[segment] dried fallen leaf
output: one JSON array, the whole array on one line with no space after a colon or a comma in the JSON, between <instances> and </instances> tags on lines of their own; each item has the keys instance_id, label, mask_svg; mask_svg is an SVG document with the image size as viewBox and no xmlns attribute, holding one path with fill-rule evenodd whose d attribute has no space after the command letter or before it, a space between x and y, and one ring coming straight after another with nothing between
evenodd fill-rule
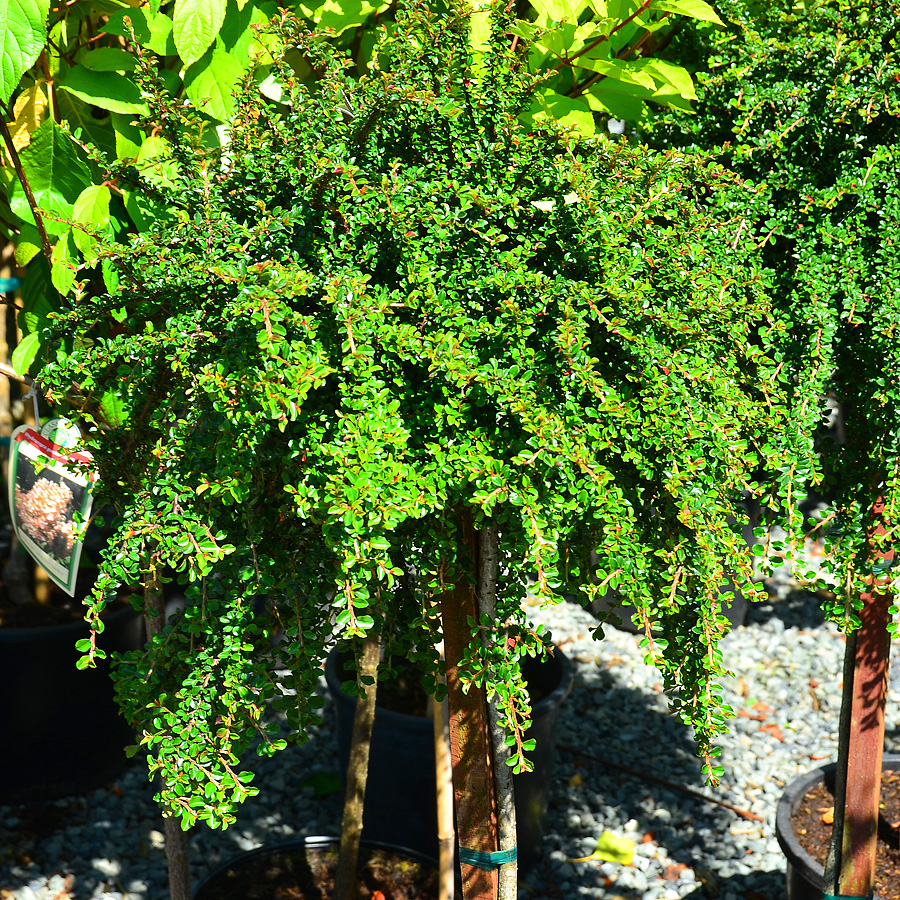
<instances>
[{"instance_id":1,"label":"dried fallen leaf","mask_svg":"<svg viewBox=\"0 0 900 900\"><path fill-rule=\"evenodd\" d=\"M767 714L773 711L771 707L762 701L757 701L759 702L754 703L751 708L757 712Z\"/></svg>"},{"instance_id":2,"label":"dried fallen leaf","mask_svg":"<svg viewBox=\"0 0 900 900\"><path fill-rule=\"evenodd\" d=\"M679 879L680 875L687 867L685 863L678 863L667 866L663 875L664 880L671 881L676 881Z\"/></svg>"},{"instance_id":3,"label":"dried fallen leaf","mask_svg":"<svg viewBox=\"0 0 900 900\"><path fill-rule=\"evenodd\" d=\"M737 712L739 717L748 718L757 721L765 721L766 716L762 714L755 714L746 709L741 709Z\"/></svg>"},{"instance_id":4,"label":"dried fallen leaf","mask_svg":"<svg viewBox=\"0 0 900 900\"><path fill-rule=\"evenodd\" d=\"M781 743L784 739L780 728L777 724L773 724L761 726L759 730L768 733Z\"/></svg>"},{"instance_id":5,"label":"dried fallen leaf","mask_svg":"<svg viewBox=\"0 0 900 900\"><path fill-rule=\"evenodd\" d=\"M577 787L583 780L583 776L579 773L576 773L570 777L568 781L569 786L573 787Z\"/></svg>"},{"instance_id":6,"label":"dried fallen leaf","mask_svg":"<svg viewBox=\"0 0 900 900\"><path fill-rule=\"evenodd\" d=\"M834 807L830 807L822 813L821 821L825 824L834 824Z\"/></svg>"}]
</instances>

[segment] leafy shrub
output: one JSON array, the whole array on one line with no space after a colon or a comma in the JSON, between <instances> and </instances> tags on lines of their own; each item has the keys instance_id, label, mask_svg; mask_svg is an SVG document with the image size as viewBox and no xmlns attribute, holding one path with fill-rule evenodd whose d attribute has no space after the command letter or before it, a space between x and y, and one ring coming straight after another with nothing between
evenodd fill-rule
<instances>
[{"instance_id":1,"label":"leafy shrub","mask_svg":"<svg viewBox=\"0 0 900 900\"><path fill-rule=\"evenodd\" d=\"M522 125L518 116L537 88L497 17L491 51L474 71L465 9L438 17L416 6L379 48L382 70L354 81L320 41L282 25L277 38L324 74L312 89L281 61L282 104L267 101L248 78L238 99L230 143L222 150L203 143L201 126L147 79L153 122L173 149L158 180L116 164L110 172L174 212L125 244L106 244L98 253L117 274L117 288L98 298L76 298L53 322L58 349L41 382L57 401L75 389L101 479L99 503L115 503L121 515L94 593L93 620L121 583L153 585L164 564L191 582L187 609L144 649L118 664L119 700L166 775L165 806L184 820L227 825L252 776L238 771L239 756L262 733L261 754L278 748L264 715L268 702L285 711L297 740L315 716L317 676L334 625L347 637L377 629L435 672L436 598L472 567L456 540L462 519L491 520L501 532L498 622L474 623L467 675L500 691L507 725L518 737L527 720L516 659L543 650L520 605L527 589L551 603L571 592L585 600L613 586L635 603L647 628L647 658L661 668L674 709L693 726L713 776L711 743L729 715L714 680L724 669L715 643L726 627L718 587L731 578L748 581L735 505L772 432L783 429L778 361L767 356L757 330L773 327L753 240L743 218L748 190L726 171L694 158L576 137L552 124ZM518 639L485 647L478 634L507 629Z\"/></svg>"},{"instance_id":2,"label":"leafy shrub","mask_svg":"<svg viewBox=\"0 0 900 900\"><path fill-rule=\"evenodd\" d=\"M728 30L684 30L674 58L697 68L701 99L691 120L663 117L650 137L658 144L716 153L721 162L759 186L750 215L773 286L776 314L784 332L777 359L789 377L791 412L805 434L812 435L820 424L826 396L840 403L846 442L820 441L806 466L784 466L781 495L792 513L788 546L803 540L804 524L796 506L808 478L825 480L823 490L834 502L831 512L812 531L827 531L826 553L818 585L837 594L829 608L836 621L852 627L872 573L867 544L873 504L881 497L886 508L877 516L889 531L880 543L884 552L895 546L900 465L900 392L895 375L900 368L900 71L900 7L895 3L834 2L793 6L727 0L718 6Z\"/></svg>"}]
</instances>

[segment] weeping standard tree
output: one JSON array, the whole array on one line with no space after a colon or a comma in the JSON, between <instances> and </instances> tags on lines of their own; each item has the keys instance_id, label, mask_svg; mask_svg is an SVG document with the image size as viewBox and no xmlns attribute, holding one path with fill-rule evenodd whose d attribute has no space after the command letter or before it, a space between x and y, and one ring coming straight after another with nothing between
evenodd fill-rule
<instances>
[{"instance_id":1,"label":"weeping standard tree","mask_svg":"<svg viewBox=\"0 0 900 900\"><path fill-rule=\"evenodd\" d=\"M846 0L789 7L725 0L717 6L728 27L717 31L684 30L675 59L699 70L700 100L695 119L658 123L651 135L663 145L715 153L722 162L759 186L750 214L772 282L775 313L784 333L778 360L791 377L790 409L803 434L815 434L827 395L840 406L840 437L821 439L803 467L801 453L788 454L772 504L789 523L786 541L773 548L776 559L798 559L804 539L824 537L824 553L819 571L796 573L824 593L826 614L847 633L833 846L825 872L825 891L835 896L871 896L875 868L886 680L891 635L895 632L900 484L900 244L900 6L895 2L872 4ZM819 521L805 522L798 506L811 482L819 485L831 506Z\"/></svg>"},{"instance_id":2,"label":"weeping standard tree","mask_svg":"<svg viewBox=\"0 0 900 900\"><path fill-rule=\"evenodd\" d=\"M285 745L270 711L285 715L291 739L301 741L316 716L318 672L334 633L358 643L376 636L386 648L420 662L432 687L443 670L434 646L444 637L465 898L496 897L498 840L491 799L494 767L527 768L529 704L518 660L547 651L522 609L526 590L550 604L573 592L586 602L613 586L636 605L649 661L660 668L673 710L693 727L709 778L721 773L713 743L731 714L714 680L725 671L716 643L727 628L720 585L750 582L736 507L756 467L772 463L771 435L786 432L780 366L766 349L776 330L744 212L748 191L735 177L701 159L577 137L553 124L522 125L519 116L538 88L502 8L494 8L490 54L472 56L467 8L456 3L442 9L411 5L377 50L378 70L355 81L321 41L284 22L275 29L280 45L318 74L304 83L283 59L277 65L281 102L262 96L251 78L242 85L228 148L211 147L187 104L173 103L147 64L139 76L153 127L169 149L144 167L110 165L109 184L156 198L171 213L130 241L98 248L110 290L91 296L88 284L52 322L53 353L39 380L51 402L73 395L100 478L97 503L115 503L119 516L87 613L96 635L81 664L102 653L99 615L121 584L144 583L149 603L164 565L190 584L186 610L115 668L119 700L163 780L157 799L168 816L225 828L243 799L257 792L245 753L271 754ZM509 749L489 748L488 697Z\"/></svg>"}]
</instances>

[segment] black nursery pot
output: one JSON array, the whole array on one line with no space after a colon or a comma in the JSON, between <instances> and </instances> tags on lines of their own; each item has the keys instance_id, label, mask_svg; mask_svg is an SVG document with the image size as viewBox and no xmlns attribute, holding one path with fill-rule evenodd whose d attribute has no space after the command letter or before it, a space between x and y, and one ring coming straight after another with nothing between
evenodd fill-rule
<instances>
[{"instance_id":1,"label":"black nursery pot","mask_svg":"<svg viewBox=\"0 0 900 900\"><path fill-rule=\"evenodd\" d=\"M312 836L265 846L243 853L215 869L198 884L193 893L194 900L272 900L277 897L290 897L299 900L327 900L315 887L304 891L304 886L310 879L317 854L338 851L340 838ZM381 852L383 861L394 862L403 874L401 881L414 886L416 897L437 897L437 861L407 848L378 842L364 841L360 850ZM386 885L379 878L379 869L384 870L383 862L373 870L369 868L361 879L372 892Z\"/></svg>"},{"instance_id":2,"label":"black nursery pot","mask_svg":"<svg viewBox=\"0 0 900 900\"><path fill-rule=\"evenodd\" d=\"M787 895L788 900L821 900L824 888L824 867L813 859L801 846L791 826L791 816L798 808L804 796L813 786L824 782L833 792L835 782L836 764L831 763L796 778L788 784L778 804L776 815L776 838L787 859L786 877ZM900 770L900 755L885 755L882 760L882 769Z\"/></svg>"},{"instance_id":3,"label":"black nursery pot","mask_svg":"<svg viewBox=\"0 0 900 900\"><path fill-rule=\"evenodd\" d=\"M93 789L115 778L128 764L123 748L133 741L133 733L118 713L109 672L109 659L99 660L96 669L76 670L76 660L82 655L75 649L76 640L89 637L89 627L81 621L63 625L0 629L0 803L16 804L49 799ZM129 606L105 615L102 648L108 653L136 648L144 640L141 616Z\"/></svg>"},{"instance_id":4,"label":"black nursery pot","mask_svg":"<svg viewBox=\"0 0 900 900\"><path fill-rule=\"evenodd\" d=\"M377 707L374 722L365 803L363 836L371 840L386 841L408 847L430 857L437 857L438 852L433 723L429 719ZM554 761L556 729L560 707L571 688L574 675L571 663L557 648L545 662L529 658L523 661L523 673L533 696L542 697L533 707L532 725L526 734L526 739L536 738L536 749L529 754L535 770L514 776L519 870L524 872L536 862L540 855ZM348 763L356 698L341 691L345 658L333 650L326 661L325 676L337 709L339 762L343 778Z\"/></svg>"}]
</instances>

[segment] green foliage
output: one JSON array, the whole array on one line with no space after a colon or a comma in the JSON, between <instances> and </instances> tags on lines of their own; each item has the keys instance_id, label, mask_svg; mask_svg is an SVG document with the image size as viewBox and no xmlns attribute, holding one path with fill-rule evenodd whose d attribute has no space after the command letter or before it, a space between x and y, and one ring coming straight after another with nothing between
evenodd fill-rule
<instances>
[{"instance_id":1,"label":"green foliage","mask_svg":"<svg viewBox=\"0 0 900 900\"><path fill-rule=\"evenodd\" d=\"M126 0L73 0L48 12L47 4L22 0L3 10L6 27L0 48L0 101L11 106L0 113L11 122L4 152L10 164L15 153L23 154L24 177L35 180L58 202L36 200L49 238L42 245L23 186L14 178L0 179L0 220L4 232L21 248L20 263L28 264L40 248L52 270L37 269L36 302L59 306L59 298L76 290L76 271L93 284L86 290L99 290L106 276L92 251L97 236L121 240L127 232L144 231L160 212L135 199L124 176L104 184L106 161L131 162L148 178L152 160L169 152L163 141L139 123L148 112L145 93L150 69L180 103L185 95L205 124L205 140L215 147L227 142L235 87L250 75L266 89L272 61L261 27L290 9L267 0L160 0L136 7ZM576 3L524 5L523 20L508 24L507 41L518 42L521 35L534 35L530 65L546 82L522 114L527 119L555 118L590 135L609 113L630 119L641 116L647 102L685 107L695 94L686 71L651 58L653 48L670 30L670 15L716 20L705 0L580 0ZM372 54L380 31L395 28L391 4L344 0L322 4L301 1L294 11L332 35L332 42L362 73L378 66ZM73 219L69 183L76 174L80 188L108 188L111 192L108 215ZM469 19L472 49L484 58L491 17L487 7L472 12ZM38 331L39 351L32 361L36 369L44 360L42 332ZM296 77L315 79L316 73L306 67Z\"/></svg>"},{"instance_id":2,"label":"green foliage","mask_svg":"<svg viewBox=\"0 0 900 900\"><path fill-rule=\"evenodd\" d=\"M779 449L790 462L780 473L779 500L787 509L789 525L786 541L772 549L790 559L806 535L825 535L825 556L820 573L808 573L811 581L835 596L826 606L834 620L846 628L856 627L859 595L871 585L871 550L896 553L900 478L900 331L900 56L898 3L828 2L801 8L728 0L717 7L728 22L728 31L687 31L679 46L680 60L707 72L698 76L701 98L694 120L662 120L652 136L662 144L716 151L723 162L760 186L750 215L774 286L777 314L784 335L776 357L789 377L791 413L808 436L819 428L826 396L840 404L846 441L838 444L824 435L806 450L807 464L801 465L803 446ZM809 479L824 481L823 493L835 502L822 521L806 523L797 508ZM880 521L888 532L869 548L866 536ZM879 574L881 587L898 586L896 569ZM871 515L877 498L884 500L883 513Z\"/></svg>"},{"instance_id":3,"label":"green foliage","mask_svg":"<svg viewBox=\"0 0 900 900\"><path fill-rule=\"evenodd\" d=\"M237 760L260 733L259 753L275 750L264 713L268 703L285 711L296 740L315 717L317 675L332 631L350 639L377 628L395 652L415 657L435 679L436 598L473 568L456 541L461 516L491 517L501 536L498 621L476 623L464 670L498 696L522 767L527 709L517 658L544 651L520 604L527 589L549 604L572 592L586 601L612 585L631 599L648 628L647 659L661 669L673 707L694 729L713 775L709 746L729 715L714 681L724 670L716 642L726 628L718 588L725 581L749 581L735 509L770 435L783 429L779 368L758 335L774 330L753 242L741 211L751 201L746 188L724 170L676 153L658 154L601 139L581 142L552 123L524 126L520 117L541 85L527 71L527 46L512 50L499 12L488 55L473 54L467 13L458 7L440 16L415 7L376 49L390 67L354 80L321 39L305 37L283 22L274 35L287 49L274 65L280 103L267 101L247 76L237 97L230 143L224 150L207 141L202 121L150 79L142 83L152 127L167 149L152 176L120 163L108 172L138 198L172 211L130 240L92 250L114 276L105 295L70 301L52 325L56 350L40 381L53 401L77 390L100 480L97 502L115 504L120 516L94 591L93 622L121 584L149 583L166 565L191 585L185 614L117 670L119 700L166 775L165 806L183 819L224 826L249 790ZM294 74L300 59L323 76L311 87ZM115 420L100 412L118 397Z\"/></svg>"}]
</instances>

